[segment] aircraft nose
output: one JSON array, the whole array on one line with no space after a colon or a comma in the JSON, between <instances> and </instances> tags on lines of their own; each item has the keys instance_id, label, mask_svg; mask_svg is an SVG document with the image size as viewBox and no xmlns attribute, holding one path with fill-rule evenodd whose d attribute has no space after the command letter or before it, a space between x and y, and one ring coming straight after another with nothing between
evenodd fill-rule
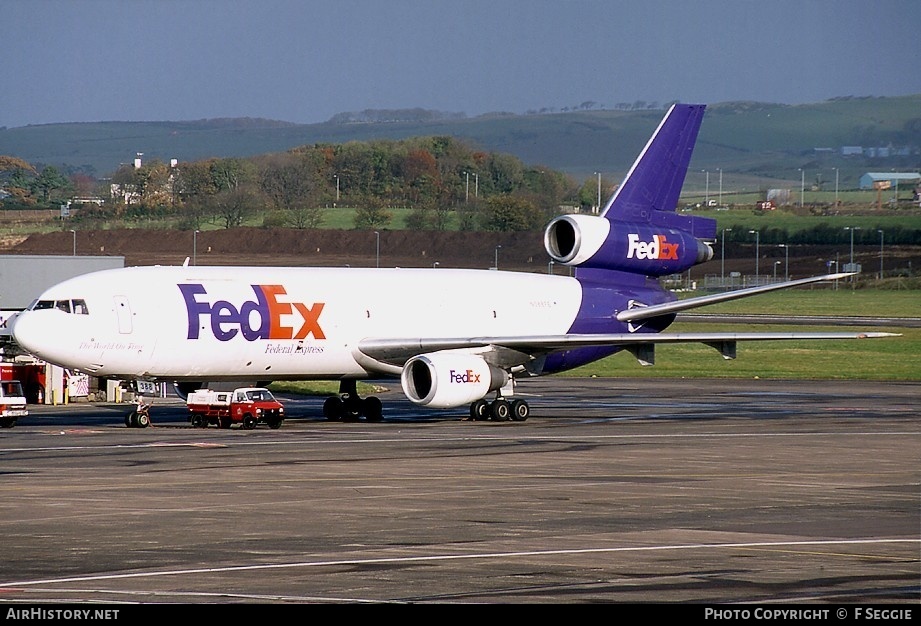
<instances>
[{"instance_id":1,"label":"aircraft nose","mask_svg":"<svg viewBox=\"0 0 921 626\"><path fill-rule=\"evenodd\" d=\"M36 356L41 356L41 338L43 335L41 326L36 319L36 316L29 311L23 311L14 318L11 329L11 334L16 344L24 350ZM44 334L47 335L47 330L46 328Z\"/></svg>"}]
</instances>

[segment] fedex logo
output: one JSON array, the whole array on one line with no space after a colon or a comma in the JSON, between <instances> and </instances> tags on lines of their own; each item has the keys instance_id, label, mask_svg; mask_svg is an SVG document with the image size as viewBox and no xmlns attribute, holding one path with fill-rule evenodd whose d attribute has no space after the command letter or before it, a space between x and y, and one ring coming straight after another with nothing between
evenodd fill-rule
<instances>
[{"instance_id":1,"label":"fedex logo","mask_svg":"<svg viewBox=\"0 0 921 626\"><path fill-rule=\"evenodd\" d=\"M317 339L326 339L318 320L325 303L315 303L309 307L303 303L286 301L282 298L287 295L284 287L280 285L251 285L256 300L247 300L238 306L225 300L218 300L212 303L198 297L207 295L207 291L202 284L178 284L184 299L188 316L188 339L198 339L202 316L209 316L212 335L220 341L229 341L240 333L248 342L260 339L303 339L310 335ZM299 316L299 327L283 325L282 316Z\"/></svg>"},{"instance_id":2,"label":"fedex logo","mask_svg":"<svg viewBox=\"0 0 921 626\"><path fill-rule=\"evenodd\" d=\"M472 370L469 369L462 372L457 372L456 370L452 369L449 376L450 382L455 383L480 383L480 374L476 373Z\"/></svg>"},{"instance_id":3,"label":"fedex logo","mask_svg":"<svg viewBox=\"0 0 921 626\"><path fill-rule=\"evenodd\" d=\"M653 235L653 241L649 242L639 241L639 234L629 234L628 239L629 245L627 254L627 258L634 258L642 260L678 260L678 243L668 243L664 235Z\"/></svg>"}]
</instances>

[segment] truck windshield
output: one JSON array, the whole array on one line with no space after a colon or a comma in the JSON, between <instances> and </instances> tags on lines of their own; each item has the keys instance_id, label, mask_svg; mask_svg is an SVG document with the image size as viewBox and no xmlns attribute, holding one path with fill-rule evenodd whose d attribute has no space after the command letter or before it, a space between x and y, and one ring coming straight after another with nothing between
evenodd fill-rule
<instances>
[{"instance_id":1,"label":"truck windshield","mask_svg":"<svg viewBox=\"0 0 921 626\"><path fill-rule=\"evenodd\" d=\"M246 395L249 401L270 401L275 400L271 393L267 390L255 390L253 391L248 391Z\"/></svg>"},{"instance_id":2,"label":"truck windshield","mask_svg":"<svg viewBox=\"0 0 921 626\"><path fill-rule=\"evenodd\" d=\"M2 392L3 397L22 397L23 393L21 383L17 381L3 381L0 385L0 389Z\"/></svg>"}]
</instances>

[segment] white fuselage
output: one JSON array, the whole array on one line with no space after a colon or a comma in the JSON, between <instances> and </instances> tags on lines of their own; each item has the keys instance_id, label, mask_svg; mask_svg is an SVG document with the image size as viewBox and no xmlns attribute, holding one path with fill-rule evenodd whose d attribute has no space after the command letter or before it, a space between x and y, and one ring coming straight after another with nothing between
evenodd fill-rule
<instances>
[{"instance_id":1,"label":"white fuselage","mask_svg":"<svg viewBox=\"0 0 921 626\"><path fill-rule=\"evenodd\" d=\"M362 377L374 374L356 360L357 343L363 339L445 338L567 333L579 310L583 294L579 282L570 277L481 270L413 269L204 267L154 267L108 270L74 278L52 287L38 298L43 305L20 313L13 330L17 342L26 350L47 361L100 376L148 377L169 380L281 380ZM86 314L75 312L77 300L85 304ZM69 301L71 312L54 305Z\"/></svg>"}]
</instances>

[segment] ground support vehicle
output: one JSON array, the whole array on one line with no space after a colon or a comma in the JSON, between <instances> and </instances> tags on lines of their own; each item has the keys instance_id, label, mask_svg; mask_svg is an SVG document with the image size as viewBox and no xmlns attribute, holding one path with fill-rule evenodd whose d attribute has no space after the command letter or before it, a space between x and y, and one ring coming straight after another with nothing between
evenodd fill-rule
<instances>
[{"instance_id":1,"label":"ground support vehicle","mask_svg":"<svg viewBox=\"0 0 921 626\"><path fill-rule=\"evenodd\" d=\"M0 383L0 427L5 428L12 428L16 423L19 417L23 417L28 415L26 404L26 399L24 395L21 383L17 380L5 380Z\"/></svg>"},{"instance_id":2,"label":"ground support vehicle","mask_svg":"<svg viewBox=\"0 0 921 626\"><path fill-rule=\"evenodd\" d=\"M268 389L257 387L246 387L228 391L217 391L205 389L190 393L186 399L190 423L197 427L206 427L214 424L222 428L229 428L234 424L239 424L244 429L253 429L259 423L264 423L273 429L279 428L284 418L284 408Z\"/></svg>"}]
</instances>

